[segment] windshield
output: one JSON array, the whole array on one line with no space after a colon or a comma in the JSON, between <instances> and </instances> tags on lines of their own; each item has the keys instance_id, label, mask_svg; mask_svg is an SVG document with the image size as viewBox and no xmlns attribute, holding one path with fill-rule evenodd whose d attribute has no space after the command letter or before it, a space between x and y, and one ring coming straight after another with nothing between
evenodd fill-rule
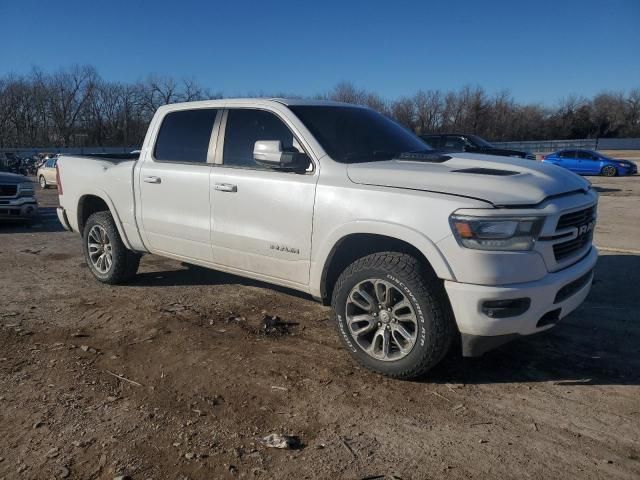
<instances>
[{"instance_id":1,"label":"windshield","mask_svg":"<svg viewBox=\"0 0 640 480\"><path fill-rule=\"evenodd\" d=\"M468 139L477 147L484 148L495 148L493 145L480 137L473 135L467 135Z\"/></svg>"},{"instance_id":2,"label":"windshield","mask_svg":"<svg viewBox=\"0 0 640 480\"><path fill-rule=\"evenodd\" d=\"M386 117L372 110L365 108L334 106L290 106L290 110L294 112L310 131L328 154L335 160L342 163L350 163L392 159L401 153L410 152L428 152L432 149L419 138L403 127Z\"/></svg>"}]
</instances>

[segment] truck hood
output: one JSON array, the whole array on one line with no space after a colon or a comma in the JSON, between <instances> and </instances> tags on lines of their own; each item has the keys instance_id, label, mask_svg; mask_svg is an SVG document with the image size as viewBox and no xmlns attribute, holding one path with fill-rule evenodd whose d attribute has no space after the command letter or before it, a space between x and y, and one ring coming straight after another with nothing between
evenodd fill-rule
<instances>
[{"instance_id":1,"label":"truck hood","mask_svg":"<svg viewBox=\"0 0 640 480\"><path fill-rule=\"evenodd\" d=\"M0 183L9 184L16 184L24 182L29 182L30 180L26 177L22 175L9 172L0 172Z\"/></svg>"},{"instance_id":2,"label":"truck hood","mask_svg":"<svg viewBox=\"0 0 640 480\"><path fill-rule=\"evenodd\" d=\"M581 177L561 167L529 160L468 153L446 154L449 159L441 162L399 159L349 164L347 168L348 176L354 183L434 192L478 199L489 202L496 206L511 205L532 205L540 203L549 197L577 191L587 191L590 187L590 183Z\"/></svg>"}]
</instances>

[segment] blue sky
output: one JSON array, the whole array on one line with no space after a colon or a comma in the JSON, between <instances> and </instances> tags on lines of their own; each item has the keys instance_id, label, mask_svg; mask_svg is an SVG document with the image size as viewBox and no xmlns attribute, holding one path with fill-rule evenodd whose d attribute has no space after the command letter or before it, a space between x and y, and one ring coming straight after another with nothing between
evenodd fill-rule
<instances>
[{"instance_id":1,"label":"blue sky","mask_svg":"<svg viewBox=\"0 0 640 480\"><path fill-rule=\"evenodd\" d=\"M626 90L640 86L640 0L428 1L376 0L351 2L346 0L278 1L111 0L98 2L90 0L0 0L1 35L0 44L0 74L29 72L34 65L50 72L74 64L92 64L107 80L136 81L152 74L191 78L224 95L287 93L310 95L329 91L336 83L345 80L389 98L410 95L421 88L457 89L465 84L484 86L490 93L508 88L518 101L551 104L570 94L590 96L604 90Z\"/></svg>"}]
</instances>

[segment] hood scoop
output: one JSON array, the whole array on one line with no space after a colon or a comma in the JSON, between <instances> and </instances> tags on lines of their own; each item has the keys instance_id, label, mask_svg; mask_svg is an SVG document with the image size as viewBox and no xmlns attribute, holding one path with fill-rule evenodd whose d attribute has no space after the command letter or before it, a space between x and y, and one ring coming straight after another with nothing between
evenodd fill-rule
<instances>
[{"instance_id":1,"label":"hood scoop","mask_svg":"<svg viewBox=\"0 0 640 480\"><path fill-rule=\"evenodd\" d=\"M486 168L473 167L462 169L452 170L452 172L459 173L464 173L485 175L500 176L518 175L520 172L515 171L498 169Z\"/></svg>"}]
</instances>

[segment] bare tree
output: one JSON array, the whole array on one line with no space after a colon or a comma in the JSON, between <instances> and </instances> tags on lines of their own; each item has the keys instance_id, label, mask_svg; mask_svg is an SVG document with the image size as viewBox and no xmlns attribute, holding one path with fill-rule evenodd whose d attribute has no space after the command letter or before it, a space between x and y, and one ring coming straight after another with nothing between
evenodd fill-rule
<instances>
[{"instance_id":1,"label":"bare tree","mask_svg":"<svg viewBox=\"0 0 640 480\"><path fill-rule=\"evenodd\" d=\"M142 143L148 123L159 106L175 102L221 98L192 79L177 80L173 78L152 76L135 84L108 82L101 78L91 66L76 66L50 74L34 68L28 75L7 75L0 78L0 147L92 145L99 146L133 146ZM420 90L413 95L389 101L375 92L359 88L348 82L341 82L328 92L313 97L369 106L395 119L417 133L460 131L479 134L491 140L523 140L629 136L640 137L640 87L627 92L602 92L591 99L575 96L564 97L554 109L534 104L518 104L507 90L490 94L480 87L467 86L455 91ZM270 95L263 93L259 96L297 96L293 95Z\"/></svg>"},{"instance_id":2,"label":"bare tree","mask_svg":"<svg viewBox=\"0 0 640 480\"><path fill-rule=\"evenodd\" d=\"M98 78L95 69L89 66L75 66L68 70L63 70L50 76L36 73L36 85L41 88L45 88L48 92L50 117L57 133L60 137L59 141L64 146L68 146L79 116L93 94Z\"/></svg>"}]
</instances>

